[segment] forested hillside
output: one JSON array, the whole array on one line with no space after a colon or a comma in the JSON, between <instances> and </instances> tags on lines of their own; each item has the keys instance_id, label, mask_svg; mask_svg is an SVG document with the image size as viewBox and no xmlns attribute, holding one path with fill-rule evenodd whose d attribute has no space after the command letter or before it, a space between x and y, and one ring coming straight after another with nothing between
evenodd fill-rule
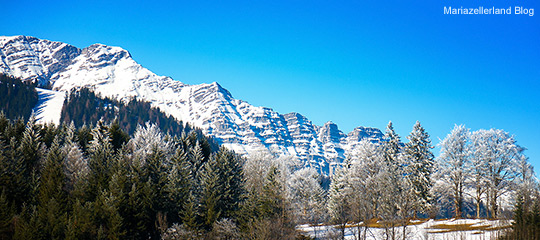
<instances>
[{"instance_id":1,"label":"forested hillside","mask_svg":"<svg viewBox=\"0 0 540 240\"><path fill-rule=\"evenodd\" d=\"M174 118L165 114L158 109L151 107L150 103L134 99L125 104L106 97L100 97L86 87L76 91L72 91L66 99L63 106L61 116L61 122L69 123L73 122L77 128L87 124L94 124L99 120L103 120L106 122L111 122L115 119L129 134L133 133L138 125L148 122L155 123L162 130L169 133L179 134L185 131L187 132L191 131L190 126L184 126L183 121L178 121Z\"/></svg>"},{"instance_id":2,"label":"forested hillside","mask_svg":"<svg viewBox=\"0 0 540 240\"><path fill-rule=\"evenodd\" d=\"M17 117L21 116L27 119L30 117L32 110L36 104L38 100L38 96L35 90L35 86L29 83L24 83L19 79L10 77L4 74L0 74L0 111L3 111L5 115L9 118L13 119Z\"/></svg>"},{"instance_id":3,"label":"forested hillside","mask_svg":"<svg viewBox=\"0 0 540 240\"><path fill-rule=\"evenodd\" d=\"M131 137L115 124L105 124L101 121L91 129L87 127L76 128L73 124L56 127L51 125L41 126L32 119L26 123L20 120L11 122L4 116L0 116L0 187L2 191L0 199L0 235L2 239L158 239L162 236L166 239L211 238L227 236L231 239L260 235L261 221L284 217L284 202L280 197L279 170L275 167L259 181L248 185L243 170L243 159L223 148L213 152L206 138L193 133L179 135L165 135L154 125L139 126ZM281 236L285 238L294 236L292 221L272 224L280 226ZM247 186L261 190L256 194L249 190Z\"/></svg>"}]
</instances>

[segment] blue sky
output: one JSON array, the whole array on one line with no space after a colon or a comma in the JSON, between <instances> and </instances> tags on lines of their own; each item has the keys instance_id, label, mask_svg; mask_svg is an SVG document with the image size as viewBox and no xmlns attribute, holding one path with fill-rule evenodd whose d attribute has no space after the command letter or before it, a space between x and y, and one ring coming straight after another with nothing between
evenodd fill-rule
<instances>
[{"instance_id":1,"label":"blue sky","mask_svg":"<svg viewBox=\"0 0 540 240\"><path fill-rule=\"evenodd\" d=\"M517 142L528 149L526 153L540 172L540 16L509 15L451 16L443 14L443 7L507 7L522 6L540 11L539 1L517 0L507 1L449 0L423 1L374 1L370 4L359 1L149 1L74 1L17 1L1 0L0 35L27 35L68 43L82 48L94 43L120 46L130 51L135 60L156 73L190 84L218 82L236 97L257 106L268 106L281 113L300 112L319 126L330 120L338 124L342 131L348 132L357 126L369 126L383 129L391 119L403 140L418 119L430 134L435 144L457 124L464 124L473 130L492 128L503 129L515 135Z\"/></svg>"}]
</instances>

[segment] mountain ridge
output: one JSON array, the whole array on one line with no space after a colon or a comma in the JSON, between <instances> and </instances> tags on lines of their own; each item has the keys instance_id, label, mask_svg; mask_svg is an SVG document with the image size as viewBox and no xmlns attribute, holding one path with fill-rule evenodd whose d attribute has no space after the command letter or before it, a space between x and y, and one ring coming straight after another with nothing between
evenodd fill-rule
<instances>
[{"instance_id":1,"label":"mountain ridge","mask_svg":"<svg viewBox=\"0 0 540 240\"><path fill-rule=\"evenodd\" d=\"M217 82L194 85L185 84L169 77L159 76L134 61L128 51L120 47L113 47L102 44L94 44L82 49L64 43L22 36L0 37L0 72L21 78L25 81L37 82L39 86L62 92L68 92L74 89L85 87L105 96L126 101L134 97L147 101L167 114L202 129L204 133L216 138L219 143L240 154L245 155L265 150L277 157L296 157L305 164L315 167L324 173L329 173L331 164L341 162L350 154L354 154L355 146L363 139L374 142L383 140L383 134L379 129L367 127L358 127L346 134L341 131L336 124L330 121L321 126L317 126L304 116L296 112L281 114L271 108L254 106L242 100L235 99L231 93Z\"/></svg>"}]
</instances>

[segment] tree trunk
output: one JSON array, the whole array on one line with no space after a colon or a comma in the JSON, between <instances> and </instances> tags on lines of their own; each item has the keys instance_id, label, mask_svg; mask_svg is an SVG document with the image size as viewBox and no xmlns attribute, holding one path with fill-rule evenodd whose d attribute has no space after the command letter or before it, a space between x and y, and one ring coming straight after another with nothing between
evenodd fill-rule
<instances>
[{"instance_id":1,"label":"tree trunk","mask_svg":"<svg viewBox=\"0 0 540 240\"><path fill-rule=\"evenodd\" d=\"M476 219L479 219L480 217L480 211L481 199L477 198L476 201Z\"/></svg>"}]
</instances>

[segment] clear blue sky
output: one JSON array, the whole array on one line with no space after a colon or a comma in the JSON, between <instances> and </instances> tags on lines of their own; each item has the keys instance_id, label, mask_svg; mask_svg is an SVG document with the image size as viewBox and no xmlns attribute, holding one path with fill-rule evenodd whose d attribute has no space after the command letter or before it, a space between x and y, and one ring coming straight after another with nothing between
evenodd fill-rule
<instances>
[{"instance_id":1,"label":"clear blue sky","mask_svg":"<svg viewBox=\"0 0 540 240\"><path fill-rule=\"evenodd\" d=\"M281 113L300 112L320 126L331 119L346 133L357 126L370 126L384 129L389 120L393 121L398 132L404 138L410 132L415 121L419 120L431 135L435 145L457 124L464 124L473 130L484 128L499 128L514 134L519 144L529 149L526 153L540 172L540 5L538 1L519 0L505 1L452 0L408 1L323 1L147 1L143 2L131 1L50 1L0 0L0 35L28 35L69 43L82 48L94 43L120 46L130 51L135 60L156 73L190 84L218 82L232 93L234 97L245 100L254 105L270 107ZM523 6L537 10L536 16L511 15L507 16L449 16L443 14L443 6L464 7L498 7Z\"/></svg>"}]
</instances>

